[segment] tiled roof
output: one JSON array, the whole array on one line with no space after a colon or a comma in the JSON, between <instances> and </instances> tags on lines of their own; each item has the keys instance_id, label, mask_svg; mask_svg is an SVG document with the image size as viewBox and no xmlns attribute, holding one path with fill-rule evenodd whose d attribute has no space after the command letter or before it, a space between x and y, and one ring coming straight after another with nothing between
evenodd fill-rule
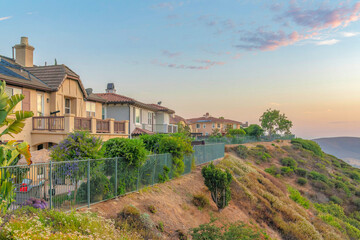
<instances>
[{"instance_id":1,"label":"tiled roof","mask_svg":"<svg viewBox=\"0 0 360 240\"><path fill-rule=\"evenodd\" d=\"M92 101L105 103L106 101L105 99L93 93L89 94L88 95L87 100Z\"/></svg>"},{"instance_id":2,"label":"tiled roof","mask_svg":"<svg viewBox=\"0 0 360 240\"><path fill-rule=\"evenodd\" d=\"M198 123L205 122L223 123L228 124L242 124L241 122L233 120L227 119L222 119L209 116L207 117L203 116L203 117L188 119L186 120L188 124Z\"/></svg>"},{"instance_id":3,"label":"tiled roof","mask_svg":"<svg viewBox=\"0 0 360 240\"><path fill-rule=\"evenodd\" d=\"M186 123L186 119L183 118L183 117L176 115L170 115L170 124L176 124L182 121L185 123Z\"/></svg>"},{"instance_id":4,"label":"tiled roof","mask_svg":"<svg viewBox=\"0 0 360 240\"><path fill-rule=\"evenodd\" d=\"M46 91L50 91L51 90L49 86L35 76L30 72L18 64L12 59L2 56L0 56L0 80L5 80L9 85L13 85L23 87L42 90Z\"/></svg>"},{"instance_id":5,"label":"tiled roof","mask_svg":"<svg viewBox=\"0 0 360 240\"><path fill-rule=\"evenodd\" d=\"M175 113L175 111L163 106L156 104L147 104L153 107L158 109L158 111L162 111L167 112L171 114Z\"/></svg>"},{"instance_id":6,"label":"tiled roof","mask_svg":"<svg viewBox=\"0 0 360 240\"><path fill-rule=\"evenodd\" d=\"M151 135L155 133L148 130L139 128L135 128L131 135L135 135L134 136L138 135L147 134Z\"/></svg>"}]
</instances>

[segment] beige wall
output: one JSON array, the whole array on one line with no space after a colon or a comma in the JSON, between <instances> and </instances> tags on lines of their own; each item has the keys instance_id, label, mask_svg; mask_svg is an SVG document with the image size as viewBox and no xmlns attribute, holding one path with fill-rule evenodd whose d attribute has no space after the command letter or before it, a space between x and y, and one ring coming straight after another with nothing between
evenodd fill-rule
<instances>
[{"instance_id":1,"label":"beige wall","mask_svg":"<svg viewBox=\"0 0 360 240\"><path fill-rule=\"evenodd\" d=\"M202 133L205 137L206 133L210 136L213 131L214 130L218 128L218 124L220 125L220 127L219 129L221 133L225 133L227 126L227 124L220 123L214 123L214 128L213 126L213 122L202 122L198 123L194 123L189 125L191 129L191 132L198 133ZM236 129L240 129L241 127L241 125L240 124L236 124L235 127ZM197 124L200 124L200 128L197 128ZM230 124L232 128L234 128L234 124ZM205 129L204 127L205 124Z\"/></svg>"}]
</instances>

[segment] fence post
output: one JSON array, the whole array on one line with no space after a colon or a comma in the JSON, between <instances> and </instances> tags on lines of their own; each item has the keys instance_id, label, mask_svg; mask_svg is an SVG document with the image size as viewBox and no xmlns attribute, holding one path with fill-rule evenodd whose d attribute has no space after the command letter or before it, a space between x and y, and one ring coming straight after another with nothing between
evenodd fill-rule
<instances>
[{"instance_id":1,"label":"fence post","mask_svg":"<svg viewBox=\"0 0 360 240\"><path fill-rule=\"evenodd\" d=\"M52 160L50 160L49 173L49 186L50 184L49 188L50 202L50 210L53 206L52 205Z\"/></svg>"},{"instance_id":2,"label":"fence post","mask_svg":"<svg viewBox=\"0 0 360 240\"><path fill-rule=\"evenodd\" d=\"M140 171L140 167L138 167L138 171L137 184L137 192L139 189L139 185Z\"/></svg>"},{"instance_id":3,"label":"fence post","mask_svg":"<svg viewBox=\"0 0 360 240\"><path fill-rule=\"evenodd\" d=\"M117 177L118 172L117 174L118 170L117 168L118 162L118 158L115 158L115 184L114 182L115 190L115 197L117 197L117 188L118 176Z\"/></svg>"},{"instance_id":4,"label":"fence post","mask_svg":"<svg viewBox=\"0 0 360 240\"><path fill-rule=\"evenodd\" d=\"M87 196L88 208L90 208L90 159L88 159L87 164L88 162L87 167L87 186L88 194Z\"/></svg>"},{"instance_id":5,"label":"fence post","mask_svg":"<svg viewBox=\"0 0 360 240\"><path fill-rule=\"evenodd\" d=\"M157 161L158 162L156 158L155 161L153 159L153 164L154 162L153 167L152 181L152 185L154 185L155 180L156 166ZM157 159L157 155L155 155L156 157Z\"/></svg>"}]
</instances>

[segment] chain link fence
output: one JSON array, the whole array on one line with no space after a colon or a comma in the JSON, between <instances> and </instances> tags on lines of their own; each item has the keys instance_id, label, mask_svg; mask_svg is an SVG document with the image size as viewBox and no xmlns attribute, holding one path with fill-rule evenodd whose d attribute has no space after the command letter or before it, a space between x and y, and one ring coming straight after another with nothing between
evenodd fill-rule
<instances>
[{"instance_id":1,"label":"chain link fence","mask_svg":"<svg viewBox=\"0 0 360 240\"><path fill-rule=\"evenodd\" d=\"M174 177L171 154L157 154L155 155L149 155L146 162L140 168L133 168L126 165L122 158L78 160L61 162L38 163L27 166L13 166L0 168L0 172L3 176L8 173L14 186L15 198L13 203L11 204L10 209L16 209L22 206L40 204L45 201L49 208L59 209L67 211L76 208L88 207L92 204L97 203L130 193L158 183L163 182ZM183 158L184 170L183 175L190 173L194 166L199 165L224 157L224 143L211 144L194 146L194 153Z\"/></svg>"}]
</instances>

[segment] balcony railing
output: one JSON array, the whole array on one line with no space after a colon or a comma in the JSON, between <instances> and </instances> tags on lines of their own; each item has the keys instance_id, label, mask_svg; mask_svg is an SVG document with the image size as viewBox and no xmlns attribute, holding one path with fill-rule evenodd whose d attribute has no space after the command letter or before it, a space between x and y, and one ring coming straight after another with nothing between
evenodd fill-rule
<instances>
[{"instance_id":1,"label":"balcony railing","mask_svg":"<svg viewBox=\"0 0 360 240\"><path fill-rule=\"evenodd\" d=\"M159 133L176 133L177 131L177 125L167 124L154 124L154 132Z\"/></svg>"},{"instance_id":2,"label":"balcony railing","mask_svg":"<svg viewBox=\"0 0 360 240\"><path fill-rule=\"evenodd\" d=\"M114 121L114 132L117 133L125 133L125 126L126 122L124 121Z\"/></svg>"},{"instance_id":3,"label":"balcony railing","mask_svg":"<svg viewBox=\"0 0 360 240\"><path fill-rule=\"evenodd\" d=\"M75 130L82 130L91 131L91 118L87 118L75 117L74 120L74 126Z\"/></svg>"},{"instance_id":4,"label":"balcony railing","mask_svg":"<svg viewBox=\"0 0 360 240\"><path fill-rule=\"evenodd\" d=\"M43 116L39 117L33 117L32 122L33 120L33 130L38 130L57 131L62 131L65 129L64 124L64 117L62 116Z\"/></svg>"},{"instance_id":5,"label":"balcony railing","mask_svg":"<svg viewBox=\"0 0 360 240\"><path fill-rule=\"evenodd\" d=\"M103 120L97 119L96 122L96 132L99 133L109 133L110 131L110 121L108 120Z\"/></svg>"}]
</instances>

